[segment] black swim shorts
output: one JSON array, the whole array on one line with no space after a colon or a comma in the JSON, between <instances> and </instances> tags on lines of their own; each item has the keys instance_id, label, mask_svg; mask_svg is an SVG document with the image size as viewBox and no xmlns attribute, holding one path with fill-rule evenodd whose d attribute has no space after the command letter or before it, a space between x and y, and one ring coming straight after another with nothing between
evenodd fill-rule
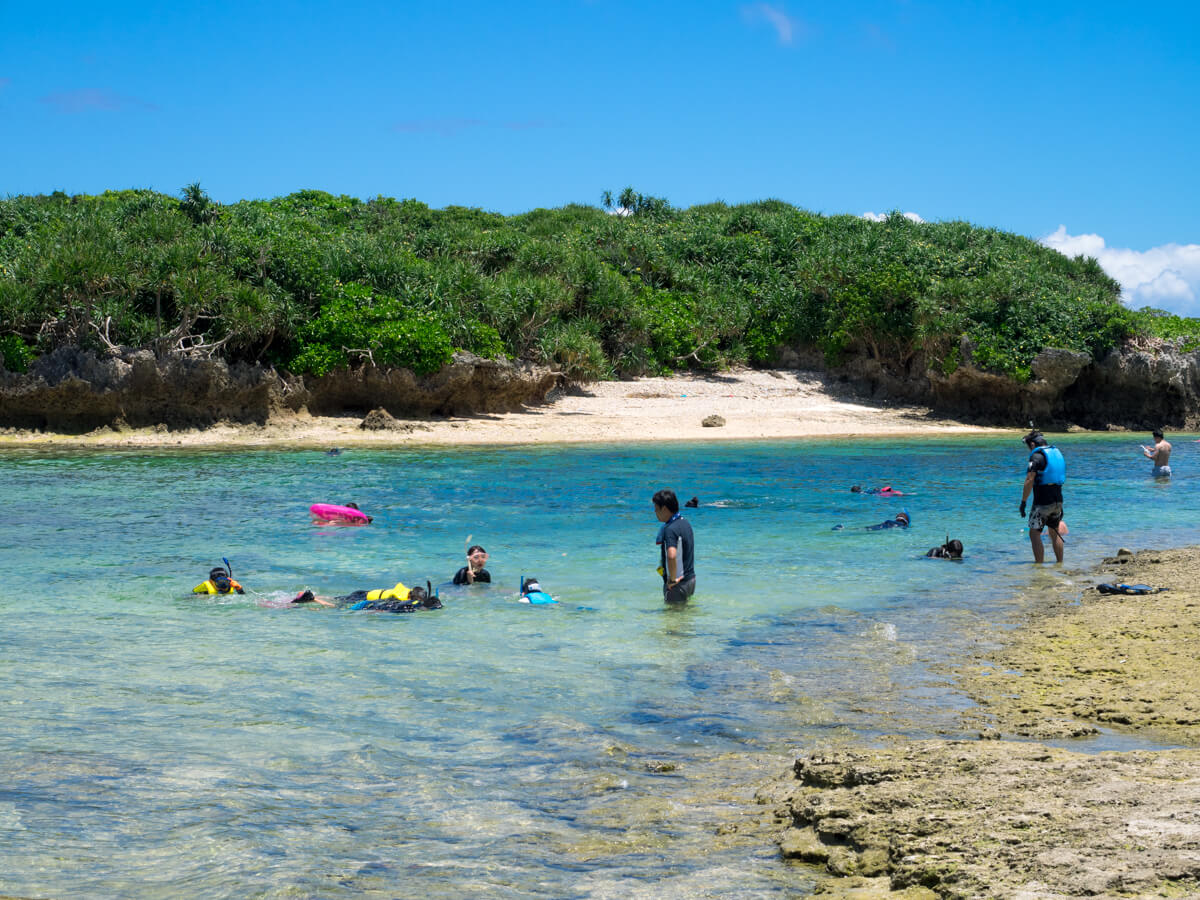
<instances>
[{"instance_id":1,"label":"black swim shorts","mask_svg":"<svg viewBox=\"0 0 1200 900\"><path fill-rule=\"evenodd\" d=\"M664 600L668 603L685 603L694 593L696 585L695 577L685 580L673 585L668 585L664 584Z\"/></svg>"}]
</instances>

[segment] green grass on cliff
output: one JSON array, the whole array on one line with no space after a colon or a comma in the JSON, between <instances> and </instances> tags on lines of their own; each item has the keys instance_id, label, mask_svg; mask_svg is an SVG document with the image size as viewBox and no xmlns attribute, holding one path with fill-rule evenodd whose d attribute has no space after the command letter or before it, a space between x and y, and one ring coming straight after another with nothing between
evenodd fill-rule
<instances>
[{"instance_id":1,"label":"green grass on cliff","mask_svg":"<svg viewBox=\"0 0 1200 900\"><path fill-rule=\"evenodd\" d=\"M899 371L917 363L949 373L959 364L965 346L979 367L1025 380L1035 353L1049 345L1102 354L1130 335L1152 332L1152 320L1119 304L1117 284L1091 259L1070 259L1020 236L961 223L915 223L897 214L880 223L851 216L820 216L778 201L675 209L661 199L625 192L626 216L579 204L507 216L457 206L435 210L416 200L361 200L315 191L218 207L194 184L177 198L148 191L107 192L98 196L19 196L0 201L0 349L10 370L62 344L135 346L273 363L297 372L319 373L365 360L431 372L456 349L544 361L582 379L744 363L769 365L782 347L816 349L833 365L849 354L868 354Z\"/></svg>"}]
</instances>

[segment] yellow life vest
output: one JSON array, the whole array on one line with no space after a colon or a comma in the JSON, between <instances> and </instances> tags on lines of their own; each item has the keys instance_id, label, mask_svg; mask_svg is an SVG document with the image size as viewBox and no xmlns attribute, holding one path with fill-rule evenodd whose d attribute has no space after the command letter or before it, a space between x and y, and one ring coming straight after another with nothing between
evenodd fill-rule
<instances>
[{"instance_id":1,"label":"yellow life vest","mask_svg":"<svg viewBox=\"0 0 1200 900\"><path fill-rule=\"evenodd\" d=\"M204 593L216 595L221 593L218 589L214 581L210 579L192 589L194 593ZM234 580L230 579L230 589L227 593L239 593L243 592L242 586Z\"/></svg>"},{"instance_id":2,"label":"yellow life vest","mask_svg":"<svg viewBox=\"0 0 1200 900\"><path fill-rule=\"evenodd\" d=\"M372 590L367 593L367 600L371 601L378 600L385 600L394 599L403 601L408 599L410 590L402 583L398 582L393 588Z\"/></svg>"}]
</instances>

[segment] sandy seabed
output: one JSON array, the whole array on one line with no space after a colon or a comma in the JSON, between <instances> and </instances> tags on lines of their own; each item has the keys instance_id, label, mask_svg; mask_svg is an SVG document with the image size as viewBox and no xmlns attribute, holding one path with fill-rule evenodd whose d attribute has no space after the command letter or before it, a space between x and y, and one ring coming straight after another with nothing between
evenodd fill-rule
<instances>
[{"instance_id":1,"label":"sandy seabed","mask_svg":"<svg viewBox=\"0 0 1200 900\"><path fill-rule=\"evenodd\" d=\"M99 446L281 446L500 445L505 444L779 439L828 436L981 433L998 431L938 417L925 408L865 401L841 384L816 372L738 370L720 374L646 378L630 381L598 382L554 393L546 403L513 413L401 420L395 428L371 432L360 428L361 416L317 417L301 414L258 425L218 425L205 429L173 432L162 429L100 429L85 435L64 435L25 431L0 434L0 446L28 445ZM704 419L718 415L725 424L705 427Z\"/></svg>"}]
</instances>

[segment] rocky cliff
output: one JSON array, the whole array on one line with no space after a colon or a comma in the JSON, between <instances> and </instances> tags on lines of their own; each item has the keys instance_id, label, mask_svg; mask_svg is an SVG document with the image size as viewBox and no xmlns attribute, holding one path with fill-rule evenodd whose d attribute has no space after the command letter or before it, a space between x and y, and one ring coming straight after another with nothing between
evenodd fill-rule
<instances>
[{"instance_id":1,"label":"rocky cliff","mask_svg":"<svg viewBox=\"0 0 1200 900\"><path fill-rule=\"evenodd\" d=\"M1187 351L1168 341L1145 341L1125 345L1097 361L1084 353L1052 348L1041 351L1031 364L1032 378L1024 383L981 370L972 364L969 343L960 347L963 364L947 376L929 367L919 354L904 367L865 355L851 356L843 365L829 370L879 401L901 401L930 406L939 412L983 424L1025 426L1031 420L1044 428L1059 430L1072 426L1096 430L1119 428L1148 430L1154 427L1200 428L1200 351ZM794 351L785 354L781 363L794 368L826 368L819 354Z\"/></svg>"},{"instance_id":2,"label":"rocky cliff","mask_svg":"<svg viewBox=\"0 0 1200 900\"><path fill-rule=\"evenodd\" d=\"M558 379L555 373L545 368L456 354L451 363L433 375L418 378L408 371L367 368L319 377L290 376L268 367L180 357L157 359L150 351L128 351L116 356L99 356L86 350L66 346L35 361L28 374L19 375L0 370L0 426L64 432L85 432L105 425L203 427L222 421L259 424L305 410L316 415L363 414L378 407L400 417L510 411L543 401Z\"/></svg>"},{"instance_id":3,"label":"rocky cliff","mask_svg":"<svg viewBox=\"0 0 1200 900\"><path fill-rule=\"evenodd\" d=\"M461 352L438 373L418 378L407 370L364 367L319 377L286 375L268 367L180 357L157 359L148 351L127 351L112 357L66 346L35 361L28 375L0 372L0 427L82 433L105 425L203 427L222 421L260 424L304 411L317 415L363 414L378 408L400 418L504 412L543 402L559 377L551 370L526 364L484 359ZM786 351L779 360L782 367L826 370L876 400L926 405L944 414L983 424L1025 426L1032 419L1040 428L1200 428L1200 351L1186 351L1166 341L1127 345L1096 362L1086 354L1060 349L1044 349L1032 362L1033 377L1025 383L983 371L972 364L969 344L961 347L964 363L948 376L930 368L919 354L903 366L864 355L852 356L839 367L827 369L819 354L801 350Z\"/></svg>"}]
</instances>

